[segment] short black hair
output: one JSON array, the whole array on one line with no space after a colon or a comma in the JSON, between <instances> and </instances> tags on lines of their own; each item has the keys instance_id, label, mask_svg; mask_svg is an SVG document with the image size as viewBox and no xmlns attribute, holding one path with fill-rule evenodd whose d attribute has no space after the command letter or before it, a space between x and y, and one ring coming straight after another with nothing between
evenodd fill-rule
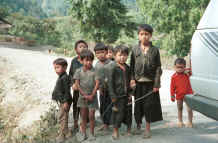
<instances>
[{"instance_id":1,"label":"short black hair","mask_svg":"<svg viewBox=\"0 0 218 143\"><path fill-rule=\"evenodd\" d=\"M118 52L124 53L128 55L129 53L129 48L127 46L123 45L119 45L115 47L114 52L115 56Z\"/></svg>"},{"instance_id":2,"label":"short black hair","mask_svg":"<svg viewBox=\"0 0 218 143\"><path fill-rule=\"evenodd\" d=\"M150 33L151 35L153 33L153 29L151 25L147 24L141 24L143 25L139 25L138 29L138 33L141 31L146 31Z\"/></svg>"},{"instance_id":3,"label":"short black hair","mask_svg":"<svg viewBox=\"0 0 218 143\"><path fill-rule=\"evenodd\" d=\"M69 66L68 65L67 61L63 58L58 58L54 60L53 63L53 64L60 65L63 67L67 66L65 67Z\"/></svg>"},{"instance_id":4,"label":"short black hair","mask_svg":"<svg viewBox=\"0 0 218 143\"><path fill-rule=\"evenodd\" d=\"M75 43L75 47L74 48L76 49L78 45L78 44L82 43L86 45L87 49L88 48L88 44L83 40L79 40Z\"/></svg>"},{"instance_id":5,"label":"short black hair","mask_svg":"<svg viewBox=\"0 0 218 143\"><path fill-rule=\"evenodd\" d=\"M186 62L184 58L177 58L174 63L174 65L179 64L187 65L186 64Z\"/></svg>"},{"instance_id":6,"label":"short black hair","mask_svg":"<svg viewBox=\"0 0 218 143\"><path fill-rule=\"evenodd\" d=\"M108 48L104 43L100 42L101 43L97 43L94 48L95 53L96 51L105 50L106 50L107 52Z\"/></svg>"},{"instance_id":7,"label":"short black hair","mask_svg":"<svg viewBox=\"0 0 218 143\"><path fill-rule=\"evenodd\" d=\"M107 45L107 49L112 51L113 53L114 51L114 50L113 46L109 45Z\"/></svg>"},{"instance_id":8,"label":"short black hair","mask_svg":"<svg viewBox=\"0 0 218 143\"><path fill-rule=\"evenodd\" d=\"M88 49L84 49L84 51L83 49L80 55L81 60L85 59L86 57L88 60L92 60L93 62L94 59L94 55L92 51Z\"/></svg>"}]
</instances>

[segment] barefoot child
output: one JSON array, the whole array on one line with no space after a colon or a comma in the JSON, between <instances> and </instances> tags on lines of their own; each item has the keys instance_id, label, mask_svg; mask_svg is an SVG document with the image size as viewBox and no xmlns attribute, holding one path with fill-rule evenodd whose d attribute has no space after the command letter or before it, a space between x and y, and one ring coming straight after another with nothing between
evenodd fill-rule
<instances>
[{"instance_id":1,"label":"barefoot child","mask_svg":"<svg viewBox=\"0 0 218 143\"><path fill-rule=\"evenodd\" d=\"M75 83L79 91L79 97L77 106L80 108L80 112L82 119L82 127L81 136L79 140L82 141L86 140L88 138L86 133L87 117L89 117L90 127L90 132L91 136L89 138L90 142L91 140L95 140L94 130L95 124L95 111L98 107L97 98L96 94L99 84L99 79L96 75L95 69L93 68L92 64L94 59L94 55L93 54L90 50L86 49L85 49L81 52L80 56L83 66L79 69L76 72L74 76L75 82L77 83Z\"/></svg>"},{"instance_id":2,"label":"barefoot child","mask_svg":"<svg viewBox=\"0 0 218 143\"><path fill-rule=\"evenodd\" d=\"M56 101L61 104L60 105L59 107L60 113L59 120L60 124L60 128L58 137L56 139L59 143L59 141L61 142L65 140L65 138L67 138L70 133L69 129L68 128L68 120L69 112L72 101L72 97L70 91L70 79L66 72L67 66L67 62L66 60L62 58L57 58L53 63L53 64L55 71L59 77L58 78L56 82L56 84L52 94L52 99Z\"/></svg>"},{"instance_id":3,"label":"barefoot child","mask_svg":"<svg viewBox=\"0 0 218 143\"><path fill-rule=\"evenodd\" d=\"M143 138L150 138L151 136L151 130L150 125L151 123L163 120L160 99L159 91L160 85L160 78L162 73L160 55L159 50L157 47L153 46L152 42L150 41L152 37L153 29L150 25L146 24L144 24L139 26L138 30L138 34L139 44L135 46L132 50L131 58L130 62L131 78L131 85L137 84L136 85L135 94L135 98L136 100L142 98L140 102L136 102L135 107L134 114L137 125L136 134L140 134L141 132L141 126L143 117L145 117L146 122L145 127ZM146 96L149 92L153 91L153 93L146 97L144 97L145 94Z\"/></svg>"},{"instance_id":4,"label":"barefoot child","mask_svg":"<svg viewBox=\"0 0 218 143\"><path fill-rule=\"evenodd\" d=\"M120 45L122 46L117 46L114 50L115 62L112 66L111 70L109 71L111 74L109 77L109 83L108 81L109 90L109 94L112 100L113 105L112 116L112 121L114 130L113 131L112 138L114 139L118 139L119 137L119 128L121 127L121 123L124 122L127 126L127 131L129 135L130 133L132 120L131 119L132 114L129 111L127 107L129 97L128 93L129 93L130 74L128 66L125 63L127 58L126 58L128 54L128 49L124 46Z\"/></svg>"},{"instance_id":5,"label":"barefoot child","mask_svg":"<svg viewBox=\"0 0 218 143\"><path fill-rule=\"evenodd\" d=\"M77 104L79 96L79 92L77 88L75 88L75 80L73 78L76 70L80 68L81 66L82 68L82 64L80 60L81 60L80 58L80 54L83 49L88 49L88 46L86 42L82 40L80 40L75 43L75 50L77 55L76 57L72 59L70 68L69 73L70 78L71 76L71 82L73 93L73 113L74 125L74 129L73 127L74 132L77 131L78 131L78 127L79 111L79 107L78 109Z\"/></svg>"},{"instance_id":6,"label":"barefoot child","mask_svg":"<svg viewBox=\"0 0 218 143\"><path fill-rule=\"evenodd\" d=\"M100 77L100 83L99 87L100 95L100 111L101 117L103 121L103 125L97 130L103 130L102 132L103 134L107 134L108 132L108 127L110 124L111 117L111 113L112 111L110 106L109 106L111 103L111 99L108 92L108 88L107 84L108 80L108 71L112 62L112 61L106 58L108 51L107 47L102 43L97 43L95 47L94 48L95 54L98 60L95 66L95 68L99 77Z\"/></svg>"},{"instance_id":7,"label":"barefoot child","mask_svg":"<svg viewBox=\"0 0 218 143\"><path fill-rule=\"evenodd\" d=\"M172 75L171 80L170 90L171 94L171 101L174 102L176 98L177 102L178 114L178 118L179 122L178 123L178 127L183 127L184 125L182 116L183 108L183 100L185 103L184 96L187 94L193 94L193 93L190 82L189 78L190 74L188 73L186 73L185 69L186 65L186 61L182 58L178 58L175 60L174 67L176 72ZM186 126L192 128L193 126L192 121L193 115L193 111L192 113L191 107L190 109L186 103L187 107L188 115L188 120L189 120Z\"/></svg>"}]
</instances>

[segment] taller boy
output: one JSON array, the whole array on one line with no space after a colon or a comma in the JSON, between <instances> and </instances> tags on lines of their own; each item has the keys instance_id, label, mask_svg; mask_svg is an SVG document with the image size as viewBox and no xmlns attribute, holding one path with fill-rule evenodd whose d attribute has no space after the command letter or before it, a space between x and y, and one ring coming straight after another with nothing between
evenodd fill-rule
<instances>
[{"instance_id":1,"label":"taller boy","mask_svg":"<svg viewBox=\"0 0 218 143\"><path fill-rule=\"evenodd\" d=\"M131 77L131 83L129 84L133 85L136 84L135 97L135 99L142 97L141 101L136 102L135 105L135 110L134 114L137 125L137 128L136 132L139 133L141 128L142 120L143 116L145 116L146 122L146 126L143 138L150 138L151 136L150 127L150 123L158 121L163 120L162 115L162 111L160 101L159 91L160 85L160 79L162 72L161 67L160 54L158 48L154 47L150 41L151 37L152 37L153 29L150 25L146 24L139 26L138 31L139 44L132 49L131 59L130 63ZM150 96L144 97L144 95L145 95L152 90L153 92Z\"/></svg>"},{"instance_id":2,"label":"taller boy","mask_svg":"<svg viewBox=\"0 0 218 143\"><path fill-rule=\"evenodd\" d=\"M78 89L74 88L76 86L73 86L75 82L75 80L73 78L75 73L77 69L81 68L82 66L80 55L80 53L81 53L83 49L88 49L88 46L86 42L82 40L80 40L75 43L75 50L77 55L76 57L72 59L70 68L69 73L69 75L71 79L71 84L73 88L73 110L74 126L74 131L78 130L78 125L79 111L80 111L78 107L77 106L78 99L79 97L79 93Z\"/></svg>"}]
</instances>

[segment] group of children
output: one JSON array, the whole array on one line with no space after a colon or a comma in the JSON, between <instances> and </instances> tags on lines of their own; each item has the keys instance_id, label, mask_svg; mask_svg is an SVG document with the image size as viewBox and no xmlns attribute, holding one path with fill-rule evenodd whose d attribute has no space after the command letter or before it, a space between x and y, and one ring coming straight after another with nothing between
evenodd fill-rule
<instances>
[{"instance_id":1,"label":"group of children","mask_svg":"<svg viewBox=\"0 0 218 143\"><path fill-rule=\"evenodd\" d=\"M95 140L95 135L94 131L95 125L95 112L98 108L98 104L97 91L99 91L100 110L100 114L103 124L98 130L107 133L110 125L114 126L113 127L112 139L119 139L119 129L123 122L127 127L127 135L131 135L132 115L132 108L131 104L132 100L132 96L135 96L135 110L134 114L137 125L136 134L141 132L141 126L143 117L145 117L146 123L143 138L151 138L150 123L163 120L159 93L160 83L160 79L162 72L161 67L160 54L158 48L154 47L150 41L153 30L150 25L145 24L140 26L138 30L139 44L132 49L131 55L130 66L126 65L129 53L128 47L121 45L115 47L107 46L102 43L97 43L93 50L98 61L93 68L94 53L88 49L88 46L86 42L82 40L76 42L75 49L77 56L72 60L70 68L69 75L66 73L67 65L67 61L62 58L58 58L53 62L54 68L59 77L58 77L55 88L52 95L52 99L60 103L60 114L59 118L60 124L60 132L57 140L62 141L72 136L72 132L68 128L68 117L71 104L73 103L73 107L74 131L79 131L80 141L88 139L91 140ZM183 127L182 114L182 108L184 95L192 93L190 84L188 74L184 74L184 70L181 69L183 64L183 68L186 68L184 63L177 60L175 63L176 71L172 78L171 93L172 101L174 101L176 96L179 114L179 125ZM188 126L192 128L192 113L189 107L189 121ZM89 122L90 128L90 136L88 137L86 133L87 123ZM78 123L79 115L81 118L80 126ZM71 93L71 87L73 91L73 99Z\"/></svg>"}]
</instances>

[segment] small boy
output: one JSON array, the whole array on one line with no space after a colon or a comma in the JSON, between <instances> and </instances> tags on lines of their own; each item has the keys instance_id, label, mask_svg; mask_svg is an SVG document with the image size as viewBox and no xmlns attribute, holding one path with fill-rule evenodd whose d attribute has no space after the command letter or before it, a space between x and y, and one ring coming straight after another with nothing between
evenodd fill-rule
<instances>
[{"instance_id":1,"label":"small boy","mask_svg":"<svg viewBox=\"0 0 218 143\"><path fill-rule=\"evenodd\" d=\"M170 90L171 94L171 101L174 102L176 98L177 102L178 114L178 118L179 122L178 123L178 127L183 127L184 125L182 116L183 108L183 101L187 102L184 100L184 96L188 94L193 94L193 93L190 82L189 78L190 74L187 72L186 74L186 68L185 70L186 65L186 61L182 58L178 58L175 60L174 67L176 72L172 75L171 80ZM189 108L187 104L188 118L189 122L186 125L186 127L192 128L193 127L192 120L193 116L193 112L192 112L191 108Z\"/></svg>"},{"instance_id":2,"label":"small boy","mask_svg":"<svg viewBox=\"0 0 218 143\"><path fill-rule=\"evenodd\" d=\"M118 139L119 137L119 129L121 125L122 122L126 124L127 126L127 135L130 135L132 119L131 117L132 117L131 107L128 107L128 102L131 98L131 96L127 94L130 93L130 72L129 68L125 63L127 59L128 55L128 48L122 45L118 46L114 49L115 60L115 63L110 67L112 67L110 71L109 72L111 75L110 74L108 84L109 90L109 94L112 100L113 105L112 116L113 128L114 128L112 136L113 139Z\"/></svg>"},{"instance_id":3,"label":"small boy","mask_svg":"<svg viewBox=\"0 0 218 143\"><path fill-rule=\"evenodd\" d=\"M75 81L75 85L76 87L79 91L79 97L77 106L80 108L80 112L82 119L81 133L79 139L79 141L83 141L87 139L88 138L86 133L87 117L89 117L91 138L90 136L89 139L90 141L95 139L94 131L95 123L95 111L98 107L97 97L96 93L99 86L99 79L97 75L96 77L96 73L95 70L92 65L94 59L94 55L90 50L86 49L85 49L81 52L80 56L83 66L79 69L76 72L74 76Z\"/></svg>"},{"instance_id":4,"label":"small boy","mask_svg":"<svg viewBox=\"0 0 218 143\"><path fill-rule=\"evenodd\" d=\"M79 96L79 92L77 88L75 88L75 80L73 78L76 70L80 68L81 66L82 68L81 57L80 59L80 54L83 49L88 49L88 46L86 42L82 40L80 40L75 43L75 50L77 55L76 57L72 59L70 68L69 73L70 78L71 76L71 84L73 92L73 111L74 125L74 129L72 130L77 131L78 131L78 126L79 112L79 108L77 107L77 103Z\"/></svg>"},{"instance_id":5,"label":"small boy","mask_svg":"<svg viewBox=\"0 0 218 143\"><path fill-rule=\"evenodd\" d=\"M103 125L97 130L101 131L99 130L104 130L103 134L106 134L107 130L108 132L108 127L110 124L111 117L111 113L112 111L110 106L109 106L111 103L111 99L108 93L108 88L107 84L108 80L108 71L112 62L111 60L107 59L107 54L108 50L106 46L102 43L97 43L95 47L94 48L95 54L98 60L95 66L97 73L100 78L100 83L99 87L100 95L100 111L101 117L103 121Z\"/></svg>"},{"instance_id":6,"label":"small boy","mask_svg":"<svg viewBox=\"0 0 218 143\"><path fill-rule=\"evenodd\" d=\"M52 94L52 100L54 100L59 104L60 104L59 108L60 112L59 120L60 124L60 129L58 137L57 136L56 140L61 142L65 140L66 137L67 139L70 133L70 132L68 128L68 119L70 107L72 102L72 98L70 90L70 79L66 72L67 66L67 62L66 60L62 58L57 58L53 63L53 64L55 71L59 77L58 78L56 82L56 84Z\"/></svg>"},{"instance_id":7,"label":"small boy","mask_svg":"<svg viewBox=\"0 0 218 143\"><path fill-rule=\"evenodd\" d=\"M114 54L113 56L114 51L113 47L109 45L110 46L107 46L108 51L106 56L107 58L108 59L109 59L113 61L114 61Z\"/></svg>"}]
</instances>

